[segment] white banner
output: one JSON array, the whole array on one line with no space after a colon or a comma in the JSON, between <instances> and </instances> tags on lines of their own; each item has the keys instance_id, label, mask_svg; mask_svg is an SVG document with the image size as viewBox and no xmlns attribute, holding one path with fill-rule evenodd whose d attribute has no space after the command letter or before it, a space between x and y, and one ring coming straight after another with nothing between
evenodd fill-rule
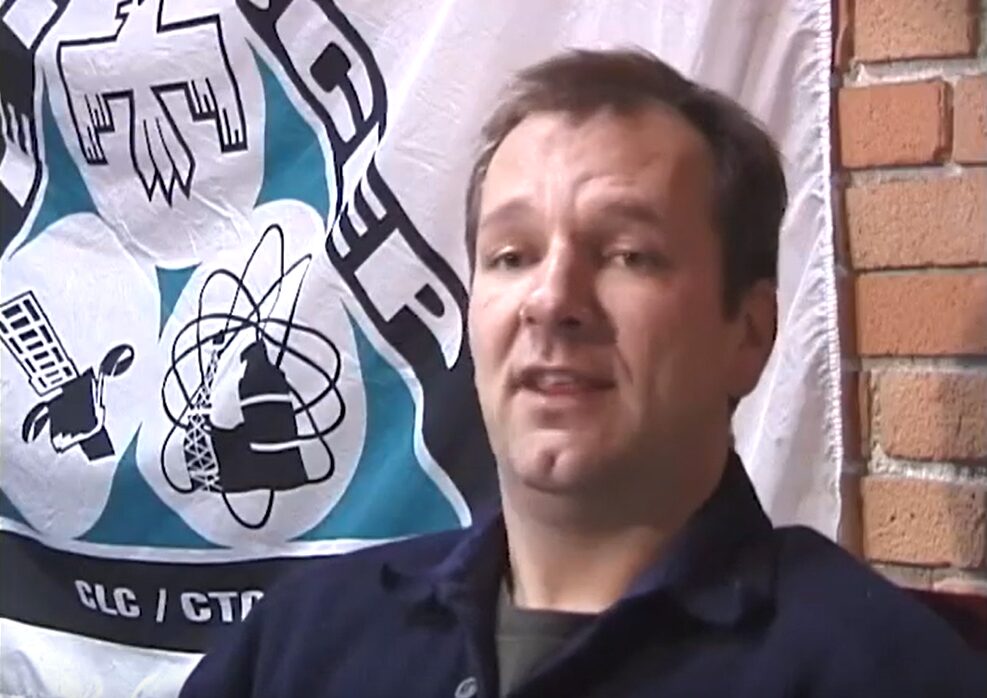
<instances>
[{"instance_id":1,"label":"white banner","mask_svg":"<svg viewBox=\"0 0 987 698\"><path fill-rule=\"evenodd\" d=\"M0 503L0 694L38 696L172 696L201 651L235 626L277 577L320 556L399 537L469 525L476 504L494 495L494 471L473 393L464 322L468 275L463 233L465 186L481 125L510 73L567 47L642 46L691 77L734 96L762 120L781 145L792 199L780 251L781 324L777 347L757 392L742 404L736 420L738 445L767 509L777 523L801 522L834 537L839 519L840 381L829 191L830 0L664 0L660 2L370 2L309 0L12 0L0 16L0 108L4 146L0 163L0 328L2 371Z\"/></svg>"}]
</instances>

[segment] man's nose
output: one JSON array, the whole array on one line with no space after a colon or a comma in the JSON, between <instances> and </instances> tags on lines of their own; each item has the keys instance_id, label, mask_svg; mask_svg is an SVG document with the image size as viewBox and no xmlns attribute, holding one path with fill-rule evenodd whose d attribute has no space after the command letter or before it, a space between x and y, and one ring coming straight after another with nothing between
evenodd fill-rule
<instances>
[{"instance_id":1,"label":"man's nose","mask_svg":"<svg viewBox=\"0 0 987 698\"><path fill-rule=\"evenodd\" d=\"M595 325L599 307L596 292L593 265L576 250L564 245L550 247L535 270L532 287L521 308L521 318L524 324L555 332L561 331L570 334L585 334Z\"/></svg>"}]
</instances>

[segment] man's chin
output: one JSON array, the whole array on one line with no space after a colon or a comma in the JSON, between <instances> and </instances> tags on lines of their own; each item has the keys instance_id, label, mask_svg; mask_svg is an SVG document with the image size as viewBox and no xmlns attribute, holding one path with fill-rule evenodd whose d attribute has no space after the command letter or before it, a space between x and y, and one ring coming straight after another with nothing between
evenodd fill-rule
<instances>
[{"instance_id":1,"label":"man's chin","mask_svg":"<svg viewBox=\"0 0 987 698\"><path fill-rule=\"evenodd\" d=\"M520 453L514 454L510 466L517 481L526 488L549 494L573 494L598 488L601 479L605 476L602 457L584 448L577 448L572 445L551 447L545 445L533 446Z\"/></svg>"}]
</instances>

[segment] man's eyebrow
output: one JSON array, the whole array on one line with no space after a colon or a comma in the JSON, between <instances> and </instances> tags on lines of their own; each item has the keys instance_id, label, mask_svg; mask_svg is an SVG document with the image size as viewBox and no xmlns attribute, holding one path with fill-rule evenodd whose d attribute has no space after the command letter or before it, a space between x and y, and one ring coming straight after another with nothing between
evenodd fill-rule
<instances>
[{"instance_id":1,"label":"man's eyebrow","mask_svg":"<svg viewBox=\"0 0 987 698\"><path fill-rule=\"evenodd\" d=\"M520 198L515 198L509 200L483 215L480 220L478 225L478 229L500 225L508 224L520 221L529 220L534 216L534 209L528 201Z\"/></svg>"}]
</instances>

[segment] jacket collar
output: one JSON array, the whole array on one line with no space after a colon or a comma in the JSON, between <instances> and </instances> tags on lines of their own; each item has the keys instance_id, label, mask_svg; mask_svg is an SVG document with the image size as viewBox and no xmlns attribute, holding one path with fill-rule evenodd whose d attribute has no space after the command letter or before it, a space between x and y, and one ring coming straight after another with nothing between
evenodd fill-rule
<instances>
[{"instance_id":1,"label":"jacket collar","mask_svg":"<svg viewBox=\"0 0 987 698\"><path fill-rule=\"evenodd\" d=\"M710 498L698 509L672 541L662 558L640 575L625 595L611 611L649 599L666 597L695 619L711 625L732 626L770 606L774 596L775 559L771 542L772 526L762 509L739 457L731 453L721 481ZM381 573L386 586L399 592L412 603L438 604L443 606L484 605L494 602L506 567L507 553L503 516L498 508L478 514L475 525L468 529L445 557L433 566L415 569L399 569L385 562Z\"/></svg>"},{"instance_id":2,"label":"jacket collar","mask_svg":"<svg viewBox=\"0 0 987 698\"><path fill-rule=\"evenodd\" d=\"M740 458L732 451L720 482L709 499L697 510L671 542L664 555L638 578L625 596L625 600L649 597L666 592L691 616L712 625L731 626L772 604L774 596L775 556L771 543L773 528L762 508Z\"/></svg>"}]
</instances>

